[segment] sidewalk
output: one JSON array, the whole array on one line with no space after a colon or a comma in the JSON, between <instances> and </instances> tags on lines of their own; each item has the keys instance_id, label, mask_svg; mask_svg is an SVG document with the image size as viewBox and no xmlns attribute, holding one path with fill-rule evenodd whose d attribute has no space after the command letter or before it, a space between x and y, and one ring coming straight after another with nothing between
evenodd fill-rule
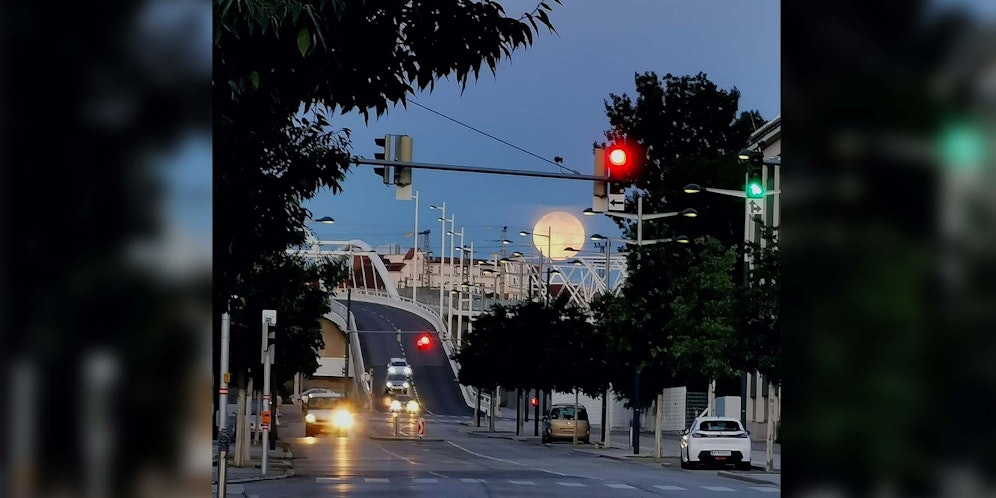
<instances>
[{"instance_id":1,"label":"sidewalk","mask_svg":"<svg viewBox=\"0 0 996 498\"><path fill-rule=\"evenodd\" d=\"M233 457L230 452L228 456L226 495L230 496L242 494L242 487L237 485L241 483L287 478L293 476L293 456L289 444L278 440L276 444L276 449L268 451L268 464L267 475L262 475L261 468L263 445L255 445L250 447L250 461L248 465L240 468L233 465ZM217 442L213 442L212 477L213 493L217 494L218 470L218 449ZM229 446L229 452L234 451L235 444Z\"/></svg>"},{"instance_id":2,"label":"sidewalk","mask_svg":"<svg viewBox=\"0 0 996 498\"><path fill-rule=\"evenodd\" d=\"M634 454L629 441L629 430L612 429L610 440L611 448L600 447L601 429L598 425L592 427L590 445L583 445L579 443L579 447L575 450L617 460L653 463L660 463L666 466L678 466L680 455L680 436L673 433L662 433L661 437L663 458L659 460L655 458L655 441L653 432L641 431L639 456ZM755 483L780 485L781 449L779 443L773 446L772 457L775 473L765 473L765 442L756 440L752 444L752 472L720 471L718 475ZM532 420L524 425L521 435L515 436L515 419L497 418L494 433L488 432L487 418L482 418L481 428L476 427L473 423L469 423L469 428L461 431L475 436L524 441L539 441L540 437L534 436L534 425ZM558 444L572 444L568 442Z\"/></svg>"}]
</instances>

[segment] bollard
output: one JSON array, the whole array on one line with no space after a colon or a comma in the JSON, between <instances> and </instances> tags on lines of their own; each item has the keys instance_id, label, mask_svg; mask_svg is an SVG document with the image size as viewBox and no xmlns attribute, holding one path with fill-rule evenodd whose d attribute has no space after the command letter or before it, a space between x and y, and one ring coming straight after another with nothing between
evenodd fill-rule
<instances>
[{"instance_id":1,"label":"bollard","mask_svg":"<svg viewBox=\"0 0 996 498\"><path fill-rule=\"evenodd\" d=\"M227 428L223 428L219 434L218 439L219 456L218 469L218 498L225 498L227 491L227 455L230 442L230 436Z\"/></svg>"}]
</instances>

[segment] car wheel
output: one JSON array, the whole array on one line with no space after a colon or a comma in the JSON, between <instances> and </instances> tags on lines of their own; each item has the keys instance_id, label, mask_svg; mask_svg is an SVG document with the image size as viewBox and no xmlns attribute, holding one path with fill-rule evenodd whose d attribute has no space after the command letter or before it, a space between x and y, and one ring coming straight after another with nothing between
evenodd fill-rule
<instances>
[{"instance_id":1,"label":"car wheel","mask_svg":"<svg viewBox=\"0 0 996 498\"><path fill-rule=\"evenodd\" d=\"M582 439L581 438L581 442L585 444L590 444L590 437L586 437Z\"/></svg>"},{"instance_id":2,"label":"car wheel","mask_svg":"<svg viewBox=\"0 0 996 498\"><path fill-rule=\"evenodd\" d=\"M735 468L740 471L750 471L751 469L751 463L749 462L738 462L735 464Z\"/></svg>"}]
</instances>

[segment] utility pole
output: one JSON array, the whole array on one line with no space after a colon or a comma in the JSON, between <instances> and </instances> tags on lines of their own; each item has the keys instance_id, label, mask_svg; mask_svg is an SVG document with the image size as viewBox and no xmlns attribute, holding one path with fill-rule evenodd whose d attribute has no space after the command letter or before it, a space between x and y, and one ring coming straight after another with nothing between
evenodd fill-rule
<instances>
[{"instance_id":1,"label":"utility pole","mask_svg":"<svg viewBox=\"0 0 996 498\"><path fill-rule=\"evenodd\" d=\"M227 427L228 384L230 379L229 368L230 319L228 311L222 315L221 332L221 344L219 402L219 423L218 446L219 450L218 469L218 497L226 497L227 479L227 456L230 439Z\"/></svg>"},{"instance_id":2,"label":"utility pole","mask_svg":"<svg viewBox=\"0 0 996 498\"><path fill-rule=\"evenodd\" d=\"M262 360L264 370L263 377L263 404L261 412L262 440L262 452L261 473L265 476L268 470L269 436L271 419L270 413L271 411L270 388L271 366L274 360L274 345L270 344L270 338L269 325L276 325L276 310L262 310L263 355Z\"/></svg>"},{"instance_id":3,"label":"utility pole","mask_svg":"<svg viewBox=\"0 0 996 498\"><path fill-rule=\"evenodd\" d=\"M413 252L413 262L412 275L413 279L412 298L413 302L417 300L417 293L418 283L417 279L418 273L418 234L419 236L418 227L419 194L417 190L412 197L415 202L415 214L413 236L414 247Z\"/></svg>"}]
</instances>

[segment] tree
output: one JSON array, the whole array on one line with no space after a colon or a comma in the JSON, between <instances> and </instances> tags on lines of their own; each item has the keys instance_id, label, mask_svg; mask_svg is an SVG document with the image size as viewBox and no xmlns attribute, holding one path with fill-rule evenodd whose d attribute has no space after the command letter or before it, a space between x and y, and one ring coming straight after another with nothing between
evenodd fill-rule
<instances>
[{"instance_id":1,"label":"tree","mask_svg":"<svg viewBox=\"0 0 996 498\"><path fill-rule=\"evenodd\" d=\"M683 193L683 187L690 183L721 188L738 188L743 185L744 171L736 155L745 146L752 131L765 122L757 110L738 113L740 92L735 88L728 90L720 89L703 72L693 76L675 76L669 73L660 79L654 71L635 75L636 101L626 94L611 94L604 107L611 127L605 134L608 141L623 139L637 143L646 153L645 163L633 185L644 192L644 211L649 213L671 211L692 207L705 215L690 223L681 223L684 234L692 238L703 235L711 235L727 246L738 244L743 240L743 202L733 198L705 194L689 195ZM617 218L618 225L629 230L630 238L635 238L633 221ZM645 238L657 238L653 228L656 223L645 223ZM636 212L635 197L631 194L627 199L627 211Z\"/></svg>"},{"instance_id":2,"label":"tree","mask_svg":"<svg viewBox=\"0 0 996 498\"><path fill-rule=\"evenodd\" d=\"M780 333L781 271L778 231L770 227L763 227L762 238L765 242L764 247L759 241L747 245L744 256L752 261L752 268L748 273L746 283L740 294L736 315L738 318L736 340L731 346L730 356L735 362L739 370L750 372L758 371L769 382L778 385L781 381L781 337Z\"/></svg>"},{"instance_id":3,"label":"tree","mask_svg":"<svg viewBox=\"0 0 996 498\"><path fill-rule=\"evenodd\" d=\"M216 305L232 294L239 276L250 272L258 256L278 252L304 240L303 224L310 214L300 204L324 187L338 193L349 163L349 130L331 130L331 111L383 114L391 104L404 103L409 94L432 87L437 79L453 75L462 86L478 77L482 65L494 72L499 61L516 49L531 45L541 23L553 32L546 3L516 19L507 16L497 1L451 0L431 3L402 1L352 2L328 0L215 0L213 107L214 117L215 217L225 222L215 224Z\"/></svg>"},{"instance_id":4,"label":"tree","mask_svg":"<svg viewBox=\"0 0 996 498\"><path fill-rule=\"evenodd\" d=\"M332 287L347 276L345 264L337 259L310 263L301 256L284 253L279 253L262 259L240 285L247 293L232 302L231 312L230 369L235 372L238 385L244 386L250 372L254 376L256 385L262 385L262 367L260 363L261 333L261 312L265 309L276 309L278 318L275 330L275 349L278 356L271 369L271 385L278 386L290 380L299 372L310 374L318 368L317 355L324 346L319 318L330 310L329 294L321 288L320 282L324 277L326 287Z\"/></svg>"}]
</instances>

